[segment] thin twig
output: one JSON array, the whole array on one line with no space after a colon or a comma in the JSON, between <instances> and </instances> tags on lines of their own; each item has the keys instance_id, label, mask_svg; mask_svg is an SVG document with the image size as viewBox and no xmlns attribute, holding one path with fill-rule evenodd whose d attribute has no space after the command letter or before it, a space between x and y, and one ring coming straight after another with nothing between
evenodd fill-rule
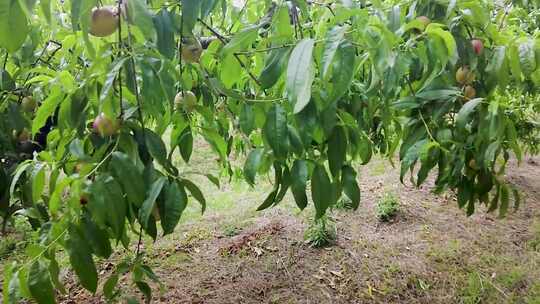
<instances>
[{"instance_id":1,"label":"thin twig","mask_svg":"<svg viewBox=\"0 0 540 304\"><path fill-rule=\"evenodd\" d=\"M119 57L121 57L123 52L122 27L122 1L124 0L119 0L118 3L118 7L117 11L119 15L118 20L118 33L119 53ZM122 117L123 119L124 113L122 103L123 102L123 98L122 77L123 68L122 66L119 70L118 74L119 92L119 101L120 117Z\"/></svg>"},{"instance_id":2,"label":"thin twig","mask_svg":"<svg viewBox=\"0 0 540 304\"><path fill-rule=\"evenodd\" d=\"M501 31L503 28L505 20L509 14L510 10L513 5L513 4L512 0L508 5L505 6L505 11L500 23L499 27L499 31Z\"/></svg>"},{"instance_id":3,"label":"thin twig","mask_svg":"<svg viewBox=\"0 0 540 304\"><path fill-rule=\"evenodd\" d=\"M142 131L142 135L143 143L146 147L146 130L144 122L143 114L142 109L142 103L139 94L138 86L136 76L136 70L135 61L132 55L130 57L130 62L133 68L132 79L134 86L136 101L137 101L139 121L141 125ZM143 226L141 222L140 224L139 235L136 252L136 256L139 256L142 243L142 236ZM128 47L131 48L132 43L131 30L129 22L125 24L127 24L128 34Z\"/></svg>"},{"instance_id":4,"label":"thin twig","mask_svg":"<svg viewBox=\"0 0 540 304\"><path fill-rule=\"evenodd\" d=\"M250 77L258 86L262 86L261 82L257 79L257 78L248 68L241 59L238 54L234 53L233 55L236 59L242 68L247 72ZM223 36L220 34L214 29L209 25L202 20L202 19L198 18L198 21L215 35L223 44L227 43Z\"/></svg>"}]
</instances>

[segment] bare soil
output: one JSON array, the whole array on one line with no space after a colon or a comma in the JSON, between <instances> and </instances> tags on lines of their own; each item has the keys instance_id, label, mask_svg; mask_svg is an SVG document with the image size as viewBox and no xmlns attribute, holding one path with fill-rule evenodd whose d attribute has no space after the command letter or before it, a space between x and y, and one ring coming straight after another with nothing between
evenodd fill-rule
<instances>
[{"instance_id":1,"label":"bare soil","mask_svg":"<svg viewBox=\"0 0 540 304\"><path fill-rule=\"evenodd\" d=\"M235 215L234 208L246 208L246 203L254 210L260 201L259 196L239 199L246 200L233 207L233 213L212 213L192 222L185 223L173 237L167 237L154 244L147 244L147 259L162 281L162 292L155 292L153 303L540 303L540 158L529 159L519 166L514 162L510 164L506 179L520 190L526 201L517 211L502 219L497 214L487 214L485 208L480 208L473 217L467 217L463 210L459 210L453 194L432 195L430 183L419 188L399 183L399 172L385 161L377 161L362 169L359 179L362 191L362 204L358 211L334 210L331 217L338 235L334 245L322 249L312 248L304 241L304 232L312 215L309 210L299 214L293 209L291 199L283 206L262 213ZM386 192L395 192L401 204L397 217L389 223L380 223L375 214L376 201ZM103 303L101 295L91 296L72 284L64 303ZM134 288L123 283L129 294ZM103 273L108 273L106 262L103 267Z\"/></svg>"}]
</instances>

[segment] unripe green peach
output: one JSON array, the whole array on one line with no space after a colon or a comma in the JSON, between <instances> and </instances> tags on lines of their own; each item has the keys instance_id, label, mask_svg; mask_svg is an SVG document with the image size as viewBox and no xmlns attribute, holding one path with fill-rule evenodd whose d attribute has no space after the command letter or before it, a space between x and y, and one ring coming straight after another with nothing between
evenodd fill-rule
<instances>
[{"instance_id":1,"label":"unripe green peach","mask_svg":"<svg viewBox=\"0 0 540 304\"><path fill-rule=\"evenodd\" d=\"M193 92L189 91L183 91L185 92L180 92L176 95L175 100L175 104L177 108L178 109L182 109L187 112L191 112L193 110L197 103L197 98Z\"/></svg>"},{"instance_id":2,"label":"unripe green peach","mask_svg":"<svg viewBox=\"0 0 540 304\"><path fill-rule=\"evenodd\" d=\"M21 102L21 106L24 112L34 112L37 106L37 102L35 100L32 96L27 96L23 98Z\"/></svg>"},{"instance_id":3,"label":"unripe green peach","mask_svg":"<svg viewBox=\"0 0 540 304\"><path fill-rule=\"evenodd\" d=\"M459 84L464 85L474 82L475 78L475 74L466 66L462 67L460 67L456 72L456 80Z\"/></svg>"},{"instance_id":4,"label":"unripe green peach","mask_svg":"<svg viewBox=\"0 0 540 304\"><path fill-rule=\"evenodd\" d=\"M108 137L114 135L119 131L120 125L118 121L116 120L111 119L108 117L103 113L102 113L96 117L93 123L93 127L94 131L103 137Z\"/></svg>"},{"instance_id":5,"label":"unripe green peach","mask_svg":"<svg viewBox=\"0 0 540 304\"><path fill-rule=\"evenodd\" d=\"M119 18L116 9L111 7L103 7L99 8L94 8L92 12L90 27L89 33L97 37L105 37L113 34L118 28Z\"/></svg>"},{"instance_id":6,"label":"unripe green peach","mask_svg":"<svg viewBox=\"0 0 540 304\"><path fill-rule=\"evenodd\" d=\"M194 37L190 38L184 38L182 43L181 50L182 60L189 63L195 63L199 62L201 55L203 51L202 45L198 39Z\"/></svg>"}]
</instances>

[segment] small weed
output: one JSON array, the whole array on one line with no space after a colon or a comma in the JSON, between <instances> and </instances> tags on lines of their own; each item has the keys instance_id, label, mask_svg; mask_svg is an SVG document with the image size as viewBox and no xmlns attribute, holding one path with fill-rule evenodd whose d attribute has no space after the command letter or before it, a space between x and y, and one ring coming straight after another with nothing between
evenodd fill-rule
<instances>
[{"instance_id":1,"label":"small weed","mask_svg":"<svg viewBox=\"0 0 540 304\"><path fill-rule=\"evenodd\" d=\"M531 240L528 241L528 246L531 250L536 251L540 251L540 221L537 220L531 225L530 229L532 236Z\"/></svg>"},{"instance_id":2,"label":"small weed","mask_svg":"<svg viewBox=\"0 0 540 304\"><path fill-rule=\"evenodd\" d=\"M338 210L350 210L354 209L354 207L351 200L347 197L346 196L342 196L333 207L334 208Z\"/></svg>"},{"instance_id":3,"label":"small weed","mask_svg":"<svg viewBox=\"0 0 540 304\"><path fill-rule=\"evenodd\" d=\"M228 224L223 227L223 234L228 237L232 237L238 235L241 231L242 229L236 225L232 224Z\"/></svg>"},{"instance_id":4,"label":"small weed","mask_svg":"<svg viewBox=\"0 0 540 304\"><path fill-rule=\"evenodd\" d=\"M328 245L335 240L336 236L336 230L335 226L331 220L326 216L324 216L319 219L313 220L308 228L305 233L304 237L307 243L314 247L318 248L323 247Z\"/></svg>"},{"instance_id":5,"label":"small weed","mask_svg":"<svg viewBox=\"0 0 540 304\"><path fill-rule=\"evenodd\" d=\"M3 237L2 242L0 242L0 259L2 259L5 257L7 257L17 249L17 240L14 238L8 235L9 236Z\"/></svg>"},{"instance_id":6,"label":"small weed","mask_svg":"<svg viewBox=\"0 0 540 304\"><path fill-rule=\"evenodd\" d=\"M450 240L446 245L442 246L435 245L430 248L427 253L427 256L431 258L435 262L440 264L438 265L447 267L453 265L458 265L464 262L462 258L462 250L460 241L457 239L455 240Z\"/></svg>"},{"instance_id":7,"label":"small weed","mask_svg":"<svg viewBox=\"0 0 540 304\"><path fill-rule=\"evenodd\" d=\"M523 268L516 267L507 272L500 275L497 280L503 286L510 289L516 289L525 284L526 277L526 273Z\"/></svg>"},{"instance_id":8,"label":"small weed","mask_svg":"<svg viewBox=\"0 0 540 304\"><path fill-rule=\"evenodd\" d=\"M492 287L479 273L474 272L469 274L464 290L462 290L461 295L461 299L464 304L473 304L482 303L486 301L489 296L489 294L493 292Z\"/></svg>"},{"instance_id":9,"label":"small weed","mask_svg":"<svg viewBox=\"0 0 540 304\"><path fill-rule=\"evenodd\" d=\"M377 211L376 209L377 216L381 221L386 222L393 218L399 210L399 201L397 197L392 193L387 192L377 203Z\"/></svg>"}]
</instances>

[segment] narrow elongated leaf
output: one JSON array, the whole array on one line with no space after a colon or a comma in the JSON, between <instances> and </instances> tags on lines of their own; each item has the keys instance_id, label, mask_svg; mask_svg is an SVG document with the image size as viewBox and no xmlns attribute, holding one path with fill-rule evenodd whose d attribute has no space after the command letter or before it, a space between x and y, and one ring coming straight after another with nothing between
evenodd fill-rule
<instances>
[{"instance_id":1,"label":"narrow elongated leaf","mask_svg":"<svg viewBox=\"0 0 540 304\"><path fill-rule=\"evenodd\" d=\"M317 164L314 169L311 179L311 192L316 211L316 219L321 218L326 212L326 211L331 204L334 198L331 181L330 180L326 170L323 165Z\"/></svg>"},{"instance_id":2,"label":"narrow elongated leaf","mask_svg":"<svg viewBox=\"0 0 540 304\"><path fill-rule=\"evenodd\" d=\"M288 99L293 106L295 114L303 110L309 102L311 98L311 88L314 78L314 66L312 56L314 45L314 40L307 38L300 41L293 50L288 63L286 84Z\"/></svg>"},{"instance_id":3,"label":"narrow elongated leaf","mask_svg":"<svg viewBox=\"0 0 540 304\"><path fill-rule=\"evenodd\" d=\"M197 185L191 181L183 178L182 183L188 190L191 194L201 205L201 213L204 213L206 209L206 200L202 192Z\"/></svg>"},{"instance_id":4,"label":"narrow elongated leaf","mask_svg":"<svg viewBox=\"0 0 540 304\"><path fill-rule=\"evenodd\" d=\"M33 169L31 174L32 182L32 201L36 204L40 198L43 193L44 188L45 184L45 174L44 165L40 163L38 163Z\"/></svg>"},{"instance_id":5,"label":"narrow elongated leaf","mask_svg":"<svg viewBox=\"0 0 540 304\"><path fill-rule=\"evenodd\" d=\"M19 49L23 44L29 32L29 27L27 22L27 18L20 4L19 0L2 0L0 3L0 47L5 48L8 52L13 53Z\"/></svg>"},{"instance_id":6,"label":"narrow elongated leaf","mask_svg":"<svg viewBox=\"0 0 540 304\"><path fill-rule=\"evenodd\" d=\"M193 150L193 137L192 133L191 128L188 127L183 130L178 140L178 144L180 152L181 155L183 160L187 163L188 163L191 157Z\"/></svg>"},{"instance_id":7,"label":"narrow elongated leaf","mask_svg":"<svg viewBox=\"0 0 540 304\"><path fill-rule=\"evenodd\" d=\"M172 233L180 220L181 216L187 205L187 195L184 189L175 182L171 182L166 188L164 206L164 210L160 209L161 223L163 230L165 235Z\"/></svg>"},{"instance_id":8,"label":"narrow elongated leaf","mask_svg":"<svg viewBox=\"0 0 540 304\"><path fill-rule=\"evenodd\" d=\"M239 32L235 34L231 40L224 46L221 52L221 56L224 58L229 56L238 51L243 50L249 47L257 38L258 26L252 26L247 28L246 28Z\"/></svg>"},{"instance_id":9,"label":"narrow elongated leaf","mask_svg":"<svg viewBox=\"0 0 540 304\"><path fill-rule=\"evenodd\" d=\"M252 186L254 185L256 175L260 167L263 157L264 153L264 149L260 148L258 148L251 151L245 163L244 168L244 176L247 182Z\"/></svg>"},{"instance_id":10,"label":"narrow elongated leaf","mask_svg":"<svg viewBox=\"0 0 540 304\"><path fill-rule=\"evenodd\" d=\"M69 237L66 243L66 249L69 255L70 263L78 277L81 285L85 288L93 293L96 293L98 279L97 272L92 256L92 250L88 242L84 237L78 227L71 225L69 228Z\"/></svg>"},{"instance_id":11,"label":"narrow elongated leaf","mask_svg":"<svg viewBox=\"0 0 540 304\"><path fill-rule=\"evenodd\" d=\"M325 43L321 61L322 62L321 69L321 75L323 79L327 78L329 74L330 68L336 54L336 52L341 42L343 41L344 35L348 28L347 26L335 26L329 30L326 35ZM350 68L352 69L352 65Z\"/></svg>"},{"instance_id":12,"label":"narrow elongated leaf","mask_svg":"<svg viewBox=\"0 0 540 304\"><path fill-rule=\"evenodd\" d=\"M53 115L56 108L64 99L63 93L59 87L53 87L53 88L47 98L43 102L39 108L33 121L32 122L32 134L37 134L40 129L44 126L48 118Z\"/></svg>"},{"instance_id":13,"label":"narrow elongated leaf","mask_svg":"<svg viewBox=\"0 0 540 304\"><path fill-rule=\"evenodd\" d=\"M241 109L241 110L239 118L239 122L241 130L247 135L250 135L253 130L254 130L255 126L255 114L253 110L253 106L248 104L244 104Z\"/></svg>"},{"instance_id":14,"label":"narrow elongated leaf","mask_svg":"<svg viewBox=\"0 0 540 304\"><path fill-rule=\"evenodd\" d=\"M521 69L526 76L528 76L534 72L537 68L537 64L535 55L534 44L532 41L527 41L519 44L518 49L519 60L521 67Z\"/></svg>"},{"instance_id":15,"label":"narrow elongated leaf","mask_svg":"<svg viewBox=\"0 0 540 304\"><path fill-rule=\"evenodd\" d=\"M336 126L329 139L328 140L328 159L330 171L333 176L337 176L340 172L343 164L346 159L347 145L347 139L346 134L344 128L340 126Z\"/></svg>"},{"instance_id":16,"label":"narrow elongated leaf","mask_svg":"<svg viewBox=\"0 0 540 304\"><path fill-rule=\"evenodd\" d=\"M277 158L284 158L288 153L288 148L289 144L288 137L287 118L285 109L279 104L274 104L267 114L266 118L266 122L264 126L263 131L265 137Z\"/></svg>"},{"instance_id":17,"label":"narrow elongated leaf","mask_svg":"<svg viewBox=\"0 0 540 304\"><path fill-rule=\"evenodd\" d=\"M144 188L145 189L142 173L131 160L129 156L121 152L113 152L111 161L112 171L114 175L120 183L126 194L128 201L136 206L140 206L145 198Z\"/></svg>"},{"instance_id":18,"label":"narrow elongated leaf","mask_svg":"<svg viewBox=\"0 0 540 304\"><path fill-rule=\"evenodd\" d=\"M92 221L91 216L88 212L85 212L82 217L81 222L81 229L84 236L90 245L93 251L96 255L104 258L108 258L111 254L112 250L107 232L99 227Z\"/></svg>"},{"instance_id":19,"label":"narrow elongated leaf","mask_svg":"<svg viewBox=\"0 0 540 304\"><path fill-rule=\"evenodd\" d=\"M283 73L290 54L290 48L280 48L271 51L268 55L265 61L265 66L260 75L259 80L261 83L261 88L266 89L270 88L275 85Z\"/></svg>"},{"instance_id":20,"label":"narrow elongated leaf","mask_svg":"<svg viewBox=\"0 0 540 304\"><path fill-rule=\"evenodd\" d=\"M166 168L170 168L170 164L167 158L167 151L166 146L160 136L151 130L147 129L145 133L146 142L148 150L153 158L160 164Z\"/></svg>"},{"instance_id":21,"label":"narrow elongated leaf","mask_svg":"<svg viewBox=\"0 0 540 304\"><path fill-rule=\"evenodd\" d=\"M464 129L468 121L468 119L471 114L476 108L477 106L483 102L483 99L479 98L472 100L468 102L461 108L456 117L456 126L459 128Z\"/></svg>"},{"instance_id":22,"label":"narrow elongated leaf","mask_svg":"<svg viewBox=\"0 0 540 304\"><path fill-rule=\"evenodd\" d=\"M170 13L166 9L162 9L155 17L154 15L153 22L156 30L157 36L157 48L160 53L171 60L174 57L176 48L174 38L174 28Z\"/></svg>"},{"instance_id":23,"label":"narrow elongated leaf","mask_svg":"<svg viewBox=\"0 0 540 304\"><path fill-rule=\"evenodd\" d=\"M202 1L198 0L181 0L182 6L182 29L184 33L188 34L192 33L194 27L200 14L201 6Z\"/></svg>"},{"instance_id":24,"label":"narrow elongated leaf","mask_svg":"<svg viewBox=\"0 0 540 304\"><path fill-rule=\"evenodd\" d=\"M48 270L44 263L38 260L33 263L30 267L28 275L28 287L31 294L34 299L40 304L51 304L56 303L53 287Z\"/></svg>"},{"instance_id":25,"label":"narrow elongated leaf","mask_svg":"<svg viewBox=\"0 0 540 304\"><path fill-rule=\"evenodd\" d=\"M128 15L130 19L141 31L147 39L151 40L155 40L155 33L156 33L152 17L152 15L148 9L146 1L142 0L128 0L127 3Z\"/></svg>"},{"instance_id":26,"label":"narrow elongated leaf","mask_svg":"<svg viewBox=\"0 0 540 304\"><path fill-rule=\"evenodd\" d=\"M334 67L332 74L332 101L337 101L348 92L350 86L353 80L356 55L356 51L355 47L351 44L349 42L340 44L338 49L336 53L336 57L333 65Z\"/></svg>"},{"instance_id":27,"label":"narrow elongated leaf","mask_svg":"<svg viewBox=\"0 0 540 304\"><path fill-rule=\"evenodd\" d=\"M141 207L139 211L139 218L140 222L143 227L147 227L151 215L154 208L155 204L157 198L161 192L167 180L165 177L160 177L153 183L148 191L146 198Z\"/></svg>"},{"instance_id":28,"label":"narrow elongated leaf","mask_svg":"<svg viewBox=\"0 0 540 304\"><path fill-rule=\"evenodd\" d=\"M309 176L308 168L306 160L296 160L293 165L291 172L291 191L298 207L302 210L307 206L308 200L306 193L306 186Z\"/></svg>"},{"instance_id":29,"label":"narrow elongated leaf","mask_svg":"<svg viewBox=\"0 0 540 304\"><path fill-rule=\"evenodd\" d=\"M342 171L342 180L344 192L351 201L353 206L354 210L358 209L360 202L361 195L360 190L356 177L357 176L355 170L349 166L345 166Z\"/></svg>"}]
</instances>

